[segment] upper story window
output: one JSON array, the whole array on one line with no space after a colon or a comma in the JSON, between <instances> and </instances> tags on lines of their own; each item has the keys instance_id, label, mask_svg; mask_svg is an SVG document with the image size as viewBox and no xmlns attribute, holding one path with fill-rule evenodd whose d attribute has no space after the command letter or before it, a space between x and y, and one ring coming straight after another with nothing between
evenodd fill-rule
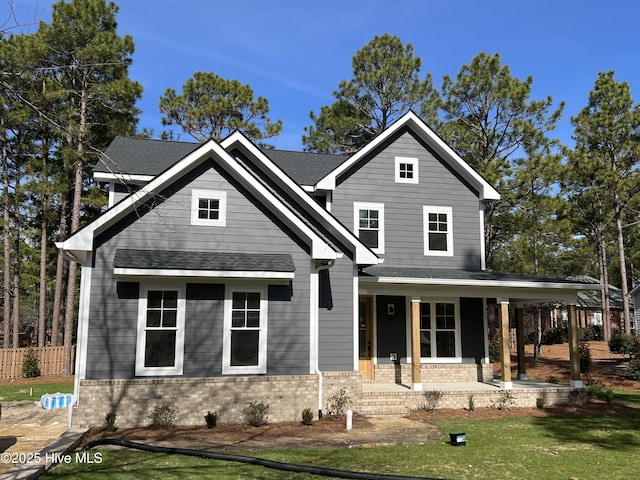
<instances>
[{"instance_id":1,"label":"upper story window","mask_svg":"<svg viewBox=\"0 0 640 480\"><path fill-rule=\"evenodd\" d=\"M354 230L359 238L366 246L370 248L376 253L384 253L384 204L378 203L366 203L354 202Z\"/></svg>"},{"instance_id":2,"label":"upper story window","mask_svg":"<svg viewBox=\"0 0 640 480\"><path fill-rule=\"evenodd\" d=\"M452 216L452 207L423 206L424 237L424 254L432 256L453 256L453 239Z\"/></svg>"},{"instance_id":3,"label":"upper story window","mask_svg":"<svg viewBox=\"0 0 640 480\"><path fill-rule=\"evenodd\" d=\"M160 287L161 288L148 287L143 289L139 302L139 310L135 375L181 375L183 368L184 321L185 315L185 301L182 288Z\"/></svg>"},{"instance_id":4,"label":"upper story window","mask_svg":"<svg viewBox=\"0 0 640 480\"><path fill-rule=\"evenodd\" d=\"M222 191L193 189L192 193L191 218L191 225L226 226L226 192Z\"/></svg>"},{"instance_id":5,"label":"upper story window","mask_svg":"<svg viewBox=\"0 0 640 480\"><path fill-rule=\"evenodd\" d=\"M412 183L416 184L419 183L418 158L396 157L395 160L395 183Z\"/></svg>"}]
</instances>

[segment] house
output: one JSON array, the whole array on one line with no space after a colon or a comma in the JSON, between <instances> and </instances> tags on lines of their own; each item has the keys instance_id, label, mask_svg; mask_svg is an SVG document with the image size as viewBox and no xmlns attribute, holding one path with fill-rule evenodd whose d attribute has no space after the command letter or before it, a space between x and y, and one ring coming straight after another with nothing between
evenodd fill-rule
<instances>
[{"instance_id":1,"label":"house","mask_svg":"<svg viewBox=\"0 0 640 480\"><path fill-rule=\"evenodd\" d=\"M520 312L524 302L549 299L569 304L571 332L576 333L575 305L578 292L600 287L581 282L512 275L484 270L483 208L500 197L497 192L411 111L351 157L259 149L240 133L202 144L116 138L93 173L97 181L109 183L109 207L106 213L57 246L82 265L76 373L77 425L101 424L106 413L113 410L122 424L144 424L153 407L166 403L179 411L177 423L200 424L207 410L217 410L222 421L240 421L240 410L249 402L267 402L272 420L297 420L304 408L318 409L319 416L340 388L348 393L356 411L366 412L366 395L381 384L408 394L405 405L418 402L421 391L446 382L460 393L450 406L466 406L468 398L462 386L485 388L484 405L497 388L513 389L508 341L503 341L500 384L493 385L493 371L488 359L487 306L499 305L503 338L508 339L509 306ZM572 336L572 387L581 387L576 337ZM566 392L555 386L547 392L547 404L559 401ZM532 405L539 391L520 390ZM526 378L524 363L518 364L518 379Z\"/></svg>"}]
</instances>

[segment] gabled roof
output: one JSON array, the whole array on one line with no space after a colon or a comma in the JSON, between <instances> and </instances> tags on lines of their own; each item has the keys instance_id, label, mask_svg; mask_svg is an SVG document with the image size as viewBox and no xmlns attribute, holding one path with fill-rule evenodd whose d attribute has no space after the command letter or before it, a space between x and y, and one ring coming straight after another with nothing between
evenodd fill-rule
<instances>
[{"instance_id":1,"label":"gabled roof","mask_svg":"<svg viewBox=\"0 0 640 480\"><path fill-rule=\"evenodd\" d=\"M498 192L479 174L456 153L421 120L415 113L410 111L399 119L360 150L315 184L316 189L332 190L336 188L337 180L353 166L374 151L390 138L402 129L408 128L431 147L452 169L478 191L480 200L497 200L501 197Z\"/></svg>"},{"instance_id":2,"label":"gabled roof","mask_svg":"<svg viewBox=\"0 0 640 480\"><path fill-rule=\"evenodd\" d=\"M116 137L109 146L93 168L94 178L99 181L107 181L120 180L132 183L146 183L160 174L190 153L200 147L199 143L136 138ZM277 165L300 185L313 185L345 161L348 157L340 155L321 154L284 150L268 149L258 149Z\"/></svg>"},{"instance_id":3,"label":"gabled roof","mask_svg":"<svg viewBox=\"0 0 640 480\"><path fill-rule=\"evenodd\" d=\"M331 260L337 258L338 253L319 233L304 222L280 199L261 183L255 182L252 174L236 159L213 140L203 144L174 164L137 191L128 196L108 210L102 215L66 240L55 244L82 264L93 249L93 241L96 235L108 229L136 208L152 198L174 182L208 159L213 159L232 176L239 181L266 206L272 210L287 225L310 243L312 259Z\"/></svg>"},{"instance_id":4,"label":"gabled roof","mask_svg":"<svg viewBox=\"0 0 640 480\"><path fill-rule=\"evenodd\" d=\"M361 264L377 264L381 261L374 252L361 242L357 236L317 202L305 192L303 188L271 159L266 152L259 149L246 137L241 132L236 132L221 142L221 146L229 151L237 149L245 155L255 159L266 175L277 181L279 185L285 189L296 204L296 208L302 208L311 215L340 240L353 248L355 255L355 262Z\"/></svg>"}]
</instances>

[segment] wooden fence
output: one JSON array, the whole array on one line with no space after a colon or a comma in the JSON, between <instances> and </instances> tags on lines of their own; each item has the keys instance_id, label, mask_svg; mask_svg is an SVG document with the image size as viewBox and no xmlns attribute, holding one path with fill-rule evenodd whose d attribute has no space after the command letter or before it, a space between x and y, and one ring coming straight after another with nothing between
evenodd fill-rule
<instances>
[{"instance_id":1,"label":"wooden fence","mask_svg":"<svg viewBox=\"0 0 640 480\"><path fill-rule=\"evenodd\" d=\"M38 359L38 365L40 370L41 376L61 376L63 372L64 346L57 346L55 347L41 347L33 348ZM0 378L5 379L22 378L22 370L23 360L28 348L0 348ZM74 352L72 349L72 359Z\"/></svg>"}]
</instances>

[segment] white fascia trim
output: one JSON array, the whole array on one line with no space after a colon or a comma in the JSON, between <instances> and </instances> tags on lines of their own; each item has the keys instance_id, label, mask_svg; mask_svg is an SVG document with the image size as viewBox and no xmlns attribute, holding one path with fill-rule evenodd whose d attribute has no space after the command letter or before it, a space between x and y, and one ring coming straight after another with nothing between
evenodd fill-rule
<instances>
[{"instance_id":1,"label":"white fascia trim","mask_svg":"<svg viewBox=\"0 0 640 480\"><path fill-rule=\"evenodd\" d=\"M240 144L251 154L265 165L281 181L295 193L297 194L299 200L323 220L327 222L332 229L332 231L340 236L349 244L355 247L356 263L371 265L381 263L376 254L369 249L349 230L343 225L325 209L309 196L307 192L312 192L318 189L314 186L307 186L301 187L287 175L283 173L281 169L263 153L251 142L245 136L238 132L234 133L222 141L220 145L225 149L229 148L236 142Z\"/></svg>"},{"instance_id":2,"label":"white fascia trim","mask_svg":"<svg viewBox=\"0 0 640 480\"><path fill-rule=\"evenodd\" d=\"M210 140L186 156L148 184L132 194L106 212L93 222L60 244L64 250L79 250L92 251L94 235L109 227L129 212L137 204L141 204L178 178L213 155L227 168L229 172L244 183L247 188L279 212L282 220L296 230L311 243L312 257L319 259L336 259L336 252L325 241L298 218L289 214L289 209L275 196L262 185L252 179L251 174L219 144Z\"/></svg>"},{"instance_id":3,"label":"white fascia trim","mask_svg":"<svg viewBox=\"0 0 640 480\"><path fill-rule=\"evenodd\" d=\"M406 125L411 125L416 133L446 159L459 174L479 190L480 200L498 200L501 196L491 185L478 174L456 153L441 139L413 112L409 111L388 128L380 134L372 141L356 153L345 162L330 173L316 184L316 189L336 189L336 179L344 172Z\"/></svg>"},{"instance_id":4,"label":"white fascia trim","mask_svg":"<svg viewBox=\"0 0 640 480\"><path fill-rule=\"evenodd\" d=\"M223 278L247 278L270 279L294 279L295 272L250 271L229 271L207 270L160 269L115 268L113 273L117 276L145 276L154 277L158 276L169 277L182 277Z\"/></svg>"},{"instance_id":5,"label":"white fascia trim","mask_svg":"<svg viewBox=\"0 0 640 480\"><path fill-rule=\"evenodd\" d=\"M147 183L151 181L157 177L150 175L126 174L119 174L100 172L95 172L93 176L94 180L101 182L116 182L131 183L138 184Z\"/></svg>"},{"instance_id":6,"label":"white fascia trim","mask_svg":"<svg viewBox=\"0 0 640 480\"><path fill-rule=\"evenodd\" d=\"M500 287L503 288L528 288L551 289L574 290L598 290L602 289L602 285L588 284L583 285L581 284L546 282L520 281L473 280L467 279L443 279L423 278L401 277L364 277L360 280L364 283L381 283L404 284L431 285L456 286Z\"/></svg>"}]
</instances>

